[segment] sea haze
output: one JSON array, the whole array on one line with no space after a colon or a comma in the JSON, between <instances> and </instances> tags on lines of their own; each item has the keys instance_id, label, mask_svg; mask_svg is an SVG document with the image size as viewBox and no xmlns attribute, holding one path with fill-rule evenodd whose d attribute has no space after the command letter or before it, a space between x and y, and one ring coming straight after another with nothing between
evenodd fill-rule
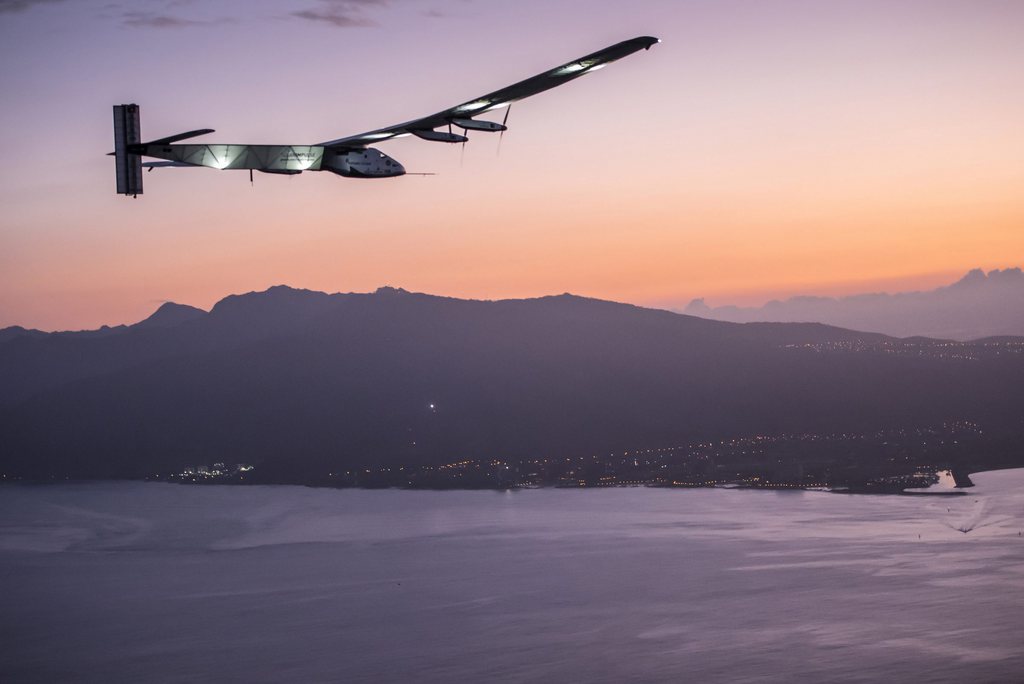
<instances>
[{"instance_id":1,"label":"sea haze","mask_svg":"<svg viewBox=\"0 0 1024 684\"><path fill-rule=\"evenodd\" d=\"M1013 681L1024 671L1024 518L1024 469L979 474L967 496L859 496L812 492L646 489L411 492L319 489L283 486L195 487L139 482L3 487L0 491L0 680L5 682L94 681L605 681Z\"/></svg>"},{"instance_id":2,"label":"sea haze","mask_svg":"<svg viewBox=\"0 0 1024 684\"><path fill-rule=\"evenodd\" d=\"M1018 267L986 272L975 268L953 284L925 292L867 293L836 298L812 296L798 296L781 301L773 300L760 307L708 306L703 299L694 299L685 309L686 313L716 320L736 322L770 321L777 322L814 321L852 329L882 333L899 337L921 336L962 340L971 340L1024 333L1024 272Z\"/></svg>"}]
</instances>

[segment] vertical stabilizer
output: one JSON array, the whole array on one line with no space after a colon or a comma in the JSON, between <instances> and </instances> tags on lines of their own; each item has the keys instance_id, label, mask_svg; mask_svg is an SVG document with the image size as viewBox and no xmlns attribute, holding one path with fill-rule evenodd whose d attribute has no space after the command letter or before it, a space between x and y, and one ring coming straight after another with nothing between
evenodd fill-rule
<instances>
[{"instance_id":1,"label":"vertical stabilizer","mask_svg":"<svg viewBox=\"0 0 1024 684\"><path fill-rule=\"evenodd\" d=\"M138 104L126 104L113 106L115 149L116 175L117 193L135 197L143 192L141 156L129 152L130 147L141 144L140 121L140 114Z\"/></svg>"}]
</instances>

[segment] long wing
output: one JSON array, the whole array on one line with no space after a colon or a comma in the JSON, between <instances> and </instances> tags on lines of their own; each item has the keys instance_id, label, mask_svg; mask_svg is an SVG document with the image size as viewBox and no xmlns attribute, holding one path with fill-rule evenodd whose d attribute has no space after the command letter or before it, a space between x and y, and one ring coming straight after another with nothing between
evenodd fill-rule
<instances>
[{"instance_id":1,"label":"long wing","mask_svg":"<svg viewBox=\"0 0 1024 684\"><path fill-rule=\"evenodd\" d=\"M388 127L318 144L324 147L337 150L358 148L384 140L407 134L417 135L426 139L453 142L462 142L461 136L435 133L434 129L454 125L464 128L473 128L472 120L474 116L509 105L513 102L537 94L565 83L643 49L647 49L659 42L657 38L646 36L635 38L615 44L514 84L429 116ZM503 126L494 123L483 130L503 130Z\"/></svg>"}]
</instances>

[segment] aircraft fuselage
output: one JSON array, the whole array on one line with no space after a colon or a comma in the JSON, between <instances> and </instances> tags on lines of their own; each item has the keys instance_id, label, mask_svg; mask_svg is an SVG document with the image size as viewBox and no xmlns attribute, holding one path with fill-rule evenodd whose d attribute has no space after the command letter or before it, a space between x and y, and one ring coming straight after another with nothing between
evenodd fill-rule
<instances>
[{"instance_id":1,"label":"aircraft fuselage","mask_svg":"<svg viewBox=\"0 0 1024 684\"><path fill-rule=\"evenodd\" d=\"M404 175L405 170L401 163L374 148L363 148L348 150L333 150L320 146L298 145L182 144L158 144L131 145L128 149L129 153L170 161L181 165L210 167L221 170L246 169L272 173L293 174L305 171L329 171L345 177L358 178L386 178Z\"/></svg>"}]
</instances>

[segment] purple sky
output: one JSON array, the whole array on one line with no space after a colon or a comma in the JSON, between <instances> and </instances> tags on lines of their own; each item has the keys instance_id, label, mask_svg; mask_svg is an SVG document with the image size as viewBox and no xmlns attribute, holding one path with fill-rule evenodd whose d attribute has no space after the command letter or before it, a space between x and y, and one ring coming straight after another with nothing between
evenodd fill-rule
<instances>
[{"instance_id":1,"label":"purple sky","mask_svg":"<svg viewBox=\"0 0 1024 684\"><path fill-rule=\"evenodd\" d=\"M645 304L680 305L699 295L714 303L754 303L780 295L935 286L975 266L989 269L1024 264L1024 131L1024 3L1007 1L805 2L380 0L359 2L0 0L0 84L5 94L0 120L4 164L0 168L0 323L57 329L139 320L165 299L207 307L222 296L281 283L331 291L368 290L387 284L442 294L487 298L573 292ZM134 202L113 193L111 104L140 103L144 138L202 127L217 128L211 142L303 144L356 133L437 111L619 40L639 35L660 35L663 44L559 89L515 105L499 159L494 137L476 136L465 150L408 139L381 145L413 171L436 171L440 175L363 183L317 173L294 178L258 177L253 189L244 173L170 168L145 175L146 194Z\"/></svg>"}]
</instances>

